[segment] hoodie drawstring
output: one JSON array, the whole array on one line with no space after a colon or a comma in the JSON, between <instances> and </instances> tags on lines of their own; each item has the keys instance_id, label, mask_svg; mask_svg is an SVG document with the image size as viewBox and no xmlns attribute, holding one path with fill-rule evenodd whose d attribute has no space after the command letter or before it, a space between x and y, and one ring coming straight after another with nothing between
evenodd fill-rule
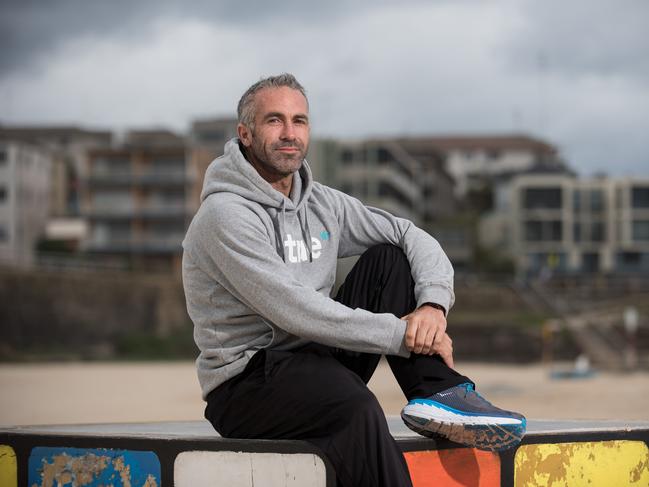
<instances>
[{"instance_id":1,"label":"hoodie drawstring","mask_svg":"<svg viewBox=\"0 0 649 487\"><path fill-rule=\"evenodd\" d=\"M282 200L281 215L281 219L279 219L279 244L282 250L282 257L284 262L286 262L286 252L284 246L284 240L283 242L285 232L286 224L286 216L285 218L286 211L286 207L285 200Z\"/></svg>"},{"instance_id":2,"label":"hoodie drawstring","mask_svg":"<svg viewBox=\"0 0 649 487\"><path fill-rule=\"evenodd\" d=\"M308 212L305 204L303 207L304 221L303 230L303 238L305 238L305 246L307 250L309 257L309 262L313 262L312 247L312 239L309 226L308 219ZM304 232L306 232L306 235L304 235Z\"/></svg>"}]
</instances>

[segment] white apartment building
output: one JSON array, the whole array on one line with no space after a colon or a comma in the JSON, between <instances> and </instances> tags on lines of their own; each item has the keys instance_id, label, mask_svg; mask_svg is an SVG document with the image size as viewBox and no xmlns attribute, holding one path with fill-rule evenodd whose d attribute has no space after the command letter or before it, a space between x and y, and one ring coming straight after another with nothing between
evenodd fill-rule
<instances>
[{"instance_id":1,"label":"white apartment building","mask_svg":"<svg viewBox=\"0 0 649 487\"><path fill-rule=\"evenodd\" d=\"M482 222L481 240L490 246L508 250L515 261L517 269L523 273L534 274L546 271L563 273L580 272L621 272L628 273L649 271L649 179L621 179L599 178L583 180L564 174L529 174L515 177L509 184L500 189L499 204L495 212Z\"/></svg>"},{"instance_id":2,"label":"white apartment building","mask_svg":"<svg viewBox=\"0 0 649 487\"><path fill-rule=\"evenodd\" d=\"M50 178L52 161L49 153L40 147L16 140L0 139L0 261L4 265L30 265L34 262L35 248L38 240L43 234L47 220L49 209Z\"/></svg>"},{"instance_id":3,"label":"white apartment building","mask_svg":"<svg viewBox=\"0 0 649 487\"><path fill-rule=\"evenodd\" d=\"M455 181L454 189L456 197L463 198L472 187L480 187L497 179L538 168L561 170L564 166L555 147L541 140L525 135L504 135L482 136L463 135L459 136L435 136L398 139L405 149L417 148L421 150L438 151L445 156L445 168Z\"/></svg>"}]
</instances>

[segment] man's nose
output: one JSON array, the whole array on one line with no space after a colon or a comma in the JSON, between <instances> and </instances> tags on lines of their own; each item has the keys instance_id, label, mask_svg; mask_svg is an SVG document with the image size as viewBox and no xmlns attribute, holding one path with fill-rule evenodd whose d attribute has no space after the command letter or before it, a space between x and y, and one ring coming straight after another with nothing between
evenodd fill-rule
<instances>
[{"instance_id":1,"label":"man's nose","mask_svg":"<svg viewBox=\"0 0 649 487\"><path fill-rule=\"evenodd\" d=\"M283 129L280 135L283 140L293 140L296 138L295 131L295 127L293 123L289 122L288 122L283 125Z\"/></svg>"}]
</instances>

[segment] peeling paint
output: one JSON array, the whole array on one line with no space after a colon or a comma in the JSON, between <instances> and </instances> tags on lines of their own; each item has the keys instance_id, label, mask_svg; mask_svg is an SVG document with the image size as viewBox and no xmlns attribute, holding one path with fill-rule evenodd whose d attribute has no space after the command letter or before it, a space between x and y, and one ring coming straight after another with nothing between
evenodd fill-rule
<instances>
[{"instance_id":1,"label":"peeling paint","mask_svg":"<svg viewBox=\"0 0 649 487\"><path fill-rule=\"evenodd\" d=\"M640 460L635 466L630 473L630 483L638 483L642 478L649 470L649 456L646 456L644 460Z\"/></svg>"},{"instance_id":2,"label":"peeling paint","mask_svg":"<svg viewBox=\"0 0 649 487\"><path fill-rule=\"evenodd\" d=\"M610 441L524 445L519 448L515 457L515 471L514 486L520 487L589 485L593 487L602 486L629 486L644 487L649 486L649 449L643 441Z\"/></svg>"},{"instance_id":3,"label":"peeling paint","mask_svg":"<svg viewBox=\"0 0 649 487\"><path fill-rule=\"evenodd\" d=\"M128 450L61 448L37 447L31 451L28 464L29 487L97 487L101 486L126 487L158 487L160 476L160 466L157 456L152 452L133 451Z\"/></svg>"},{"instance_id":4,"label":"peeling paint","mask_svg":"<svg viewBox=\"0 0 649 487\"><path fill-rule=\"evenodd\" d=\"M0 445L0 486L5 487L17 487L17 461L15 451L9 445Z\"/></svg>"}]
</instances>

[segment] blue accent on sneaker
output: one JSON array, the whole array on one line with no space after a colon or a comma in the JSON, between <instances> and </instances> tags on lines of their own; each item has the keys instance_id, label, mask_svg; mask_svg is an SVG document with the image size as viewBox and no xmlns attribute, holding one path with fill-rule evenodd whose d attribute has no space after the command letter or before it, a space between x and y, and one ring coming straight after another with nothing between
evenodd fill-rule
<instances>
[{"instance_id":1,"label":"blue accent on sneaker","mask_svg":"<svg viewBox=\"0 0 649 487\"><path fill-rule=\"evenodd\" d=\"M444 436L453 441L484 450L497 451L513 447L520 442L526 428L526 419L518 413L503 410L495 406L478 394L471 383L464 383L433 395L428 398L419 398L411 400L402 411L401 415L404 422L410 429L425 436L432 437L439 435ZM503 423L499 418L514 420ZM479 423L471 419L481 417Z\"/></svg>"},{"instance_id":2,"label":"blue accent on sneaker","mask_svg":"<svg viewBox=\"0 0 649 487\"><path fill-rule=\"evenodd\" d=\"M434 395L427 398L420 398L411 400L408 404L421 404L440 408L453 413L464 416L484 416L510 418L516 414L497 408L481 396L474 388L473 384L469 383L463 383L453 388ZM457 388L457 390L451 390Z\"/></svg>"}]
</instances>

